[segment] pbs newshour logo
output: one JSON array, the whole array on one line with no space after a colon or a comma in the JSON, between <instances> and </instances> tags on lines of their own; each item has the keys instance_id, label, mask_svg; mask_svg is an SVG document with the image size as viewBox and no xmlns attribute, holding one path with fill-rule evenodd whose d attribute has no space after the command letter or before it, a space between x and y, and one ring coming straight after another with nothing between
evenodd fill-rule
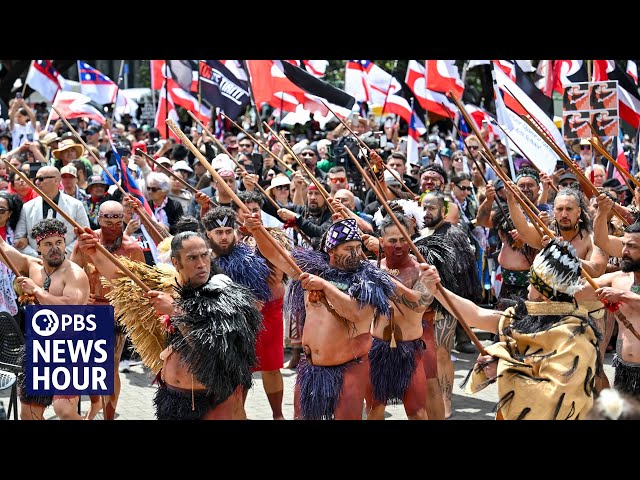
<instances>
[{"instance_id":1,"label":"pbs newshour logo","mask_svg":"<svg viewBox=\"0 0 640 480\"><path fill-rule=\"evenodd\" d=\"M28 395L71 395L84 394L93 395L112 394L114 386L114 311L112 306L81 305L50 305L44 306L26 305L26 344L25 381Z\"/></svg>"},{"instance_id":2,"label":"pbs newshour logo","mask_svg":"<svg viewBox=\"0 0 640 480\"><path fill-rule=\"evenodd\" d=\"M59 327L60 322L57 315L52 311L48 309L44 309L35 314L32 319L32 327L35 333L36 333L40 336L47 337L56 333Z\"/></svg>"}]
</instances>

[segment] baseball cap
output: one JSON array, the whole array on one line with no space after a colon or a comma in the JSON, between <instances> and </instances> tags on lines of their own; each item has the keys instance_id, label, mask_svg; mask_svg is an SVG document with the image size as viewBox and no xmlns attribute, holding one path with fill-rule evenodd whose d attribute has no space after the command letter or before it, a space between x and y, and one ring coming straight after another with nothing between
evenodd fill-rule
<instances>
[{"instance_id":1,"label":"baseball cap","mask_svg":"<svg viewBox=\"0 0 640 480\"><path fill-rule=\"evenodd\" d=\"M174 172L179 170L186 171L189 173L193 173L193 169L188 165L186 161L182 160L179 160L181 161L177 161L173 166L172 169Z\"/></svg>"},{"instance_id":2,"label":"baseball cap","mask_svg":"<svg viewBox=\"0 0 640 480\"><path fill-rule=\"evenodd\" d=\"M70 164L69 164L65 166L60 169L61 176L67 174L71 175L77 178L77 171L76 167Z\"/></svg>"},{"instance_id":3,"label":"baseball cap","mask_svg":"<svg viewBox=\"0 0 640 480\"><path fill-rule=\"evenodd\" d=\"M565 173L559 177L559 183L561 183L565 181L577 182L578 180L575 174L574 174L570 172Z\"/></svg>"}]
</instances>

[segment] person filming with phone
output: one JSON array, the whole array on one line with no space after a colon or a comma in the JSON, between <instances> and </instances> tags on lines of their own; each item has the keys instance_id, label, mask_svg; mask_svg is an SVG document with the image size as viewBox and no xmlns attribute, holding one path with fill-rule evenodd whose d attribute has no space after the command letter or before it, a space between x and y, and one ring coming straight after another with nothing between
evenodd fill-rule
<instances>
[{"instance_id":1,"label":"person filming with phone","mask_svg":"<svg viewBox=\"0 0 640 480\"><path fill-rule=\"evenodd\" d=\"M34 138L35 132L36 117L33 111L26 103L22 97L22 95L19 91L11 103L9 113L9 127L12 137L12 149L17 148L27 141L31 142Z\"/></svg>"}]
</instances>

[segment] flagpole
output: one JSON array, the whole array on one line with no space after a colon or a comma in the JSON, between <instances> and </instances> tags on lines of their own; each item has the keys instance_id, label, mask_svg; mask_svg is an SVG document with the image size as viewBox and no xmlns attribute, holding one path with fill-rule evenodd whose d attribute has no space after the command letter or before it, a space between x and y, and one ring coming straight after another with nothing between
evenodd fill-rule
<instances>
[{"instance_id":1,"label":"flagpole","mask_svg":"<svg viewBox=\"0 0 640 480\"><path fill-rule=\"evenodd\" d=\"M495 66L492 63L491 65L492 86L494 91L496 111L496 117L498 117L498 108L500 108L502 115L508 115L506 111L503 110L503 101L500 90L497 84L495 70ZM516 177L515 172L515 168L512 157L511 152L509 137L505 135L505 145L507 152L507 156L510 170L510 174L511 180L515 182ZM498 97L500 94L500 101L498 101Z\"/></svg>"},{"instance_id":2,"label":"flagpole","mask_svg":"<svg viewBox=\"0 0 640 480\"><path fill-rule=\"evenodd\" d=\"M201 109L202 98L201 91L201 82L200 61L202 60L199 60L198 63L198 111L202 110ZM197 128L200 128L199 124ZM216 109L212 110L215 111L215 110Z\"/></svg>"},{"instance_id":3,"label":"flagpole","mask_svg":"<svg viewBox=\"0 0 640 480\"><path fill-rule=\"evenodd\" d=\"M424 120L425 126L427 130L426 134L427 136L427 142L429 142L429 124L428 111L425 107L425 118ZM425 65L425 72L424 76L425 82L425 88L426 90L428 75L428 63L425 59L424 63Z\"/></svg>"},{"instance_id":4,"label":"flagpole","mask_svg":"<svg viewBox=\"0 0 640 480\"><path fill-rule=\"evenodd\" d=\"M464 87L465 83L466 75L468 70L469 60L467 60L463 65L461 80ZM459 122L460 115L460 111L456 111L455 114L454 118L454 122ZM453 129L452 134L452 136L454 143L457 139L457 129Z\"/></svg>"},{"instance_id":5,"label":"flagpole","mask_svg":"<svg viewBox=\"0 0 640 480\"><path fill-rule=\"evenodd\" d=\"M168 116L169 112L168 107L168 84L167 80L168 80L167 76L168 72L168 62L169 61L165 60L165 70L164 74L165 82L164 80L165 95L164 99L166 116ZM169 127L165 120L165 137L168 142L169 136Z\"/></svg>"},{"instance_id":6,"label":"flagpole","mask_svg":"<svg viewBox=\"0 0 640 480\"><path fill-rule=\"evenodd\" d=\"M155 92L153 88L153 85L151 85L151 98L153 111L156 112ZM150 60L150 68L152 71L153 67L151 63L152 61L152 60ZM154 123L155 125L155 120Z\"/></svg>"},{"instance_id":7,"label":"flagpole","mask_svg":"<svg viewBox=\"0 0 640 480\"><path fill-rule=\"evenodd\" d=\"M256 118L256 123L258 127L262 140L266 140L266 138L262 124L260 113L255 101L252 85L252 81L251 74L248 67L246 60L242 60L242 64L248 78L248 88L250 95L251 103L256 112L257 120Z\"/></svg>"},{"instance_id":8,"label":"flagpole","mask_svg":"<svg viewBox=\"0 0 640 480\"><path fill-rule=\"evenodd\" d=\"M46 124L45 125L44 129L45 131L48 130L49 125L51 121L51 117L53 112L53 108L51 109L50 109ZM57 90L52 101L52 108L54 104L55 106L55 101L60 90L61 89Z\"/></svg>"},{"instance_id":9,"label":"flagpole","mask_svg":"<svg viewBox=\"0 0 640 480\"><path fill-rule=\"evenodd\" d=\"M25 77L24 83L23 83L21 96L24 98L24 96L26 89L27 84L26 79L28 76L29 72L33 66L35 60L31 60L29 67L27 71L27 75ZM55 95L54 98L55 100Z\"/></svg>"},{"instance_id":10,"label":"flagpole","mask_svg":"<svg viewBox=\"0 0 640 480\"><path fill-rule=\"evenodd\" d=\"M116 84L116 92L115 90L113 105L111 115L111 122L109 123L113 123L113 120L115 115L115 111L117 107L117 103L120 87L121 82L123 78L123 72L125 60L122 60L121 63L119 72L118 76L118 80Z\"/></svg>"},{"instance_id":11,"label":"flagpole","mask_svg":"<svg viewBox=\"0 0 640 480\"><path fill-rule=\"evenodd\" d=\"M397 70L398 61L397 58L394 62L394 65L392 70L391 77L388 87L386 91L385 98L382 109L381 114L382 115L384 115L384 113L387 102L391 87L393 84L393 80L395 77L396 70Z\"/></svg>"}]
</instances>

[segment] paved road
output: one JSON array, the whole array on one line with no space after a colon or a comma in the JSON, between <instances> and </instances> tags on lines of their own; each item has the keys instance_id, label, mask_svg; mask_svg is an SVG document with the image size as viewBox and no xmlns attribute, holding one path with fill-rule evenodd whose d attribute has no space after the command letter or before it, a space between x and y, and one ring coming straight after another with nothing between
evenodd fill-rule
<instances>
[{"instance_id":1,"label":"paved road","mask_svg":"<svg viewBox=\"0 0 640 480\"><path fill-rule=\"evenodd\" d=\"M468 395L459 386L473 365L477 355L454 352L455 377L452 404L454 412L451 418L457 420L490 420L494 418L493 408L497 399L496 385L491 385L475 395ZM121 374L122 385L120 398L117 410L117 420L155 420L152 400L156 387L151 385L151 377L147 369L142 366L132 366L130 372ZM246 409L248 418L254 420L272 420L271 412L259 374L254 374L254 385L247 396ZM285 387L283 413L286 419L293 419L293 391L296 375L294 370L282 369ZM407 418L402 405L387 406L385 417L389 420L406 420ZM607 354L605 358L605 371L611 384L613 380L613 370L611 366L612 354ZM9 389L0 390L0 398L7 409L9 401ZM51 406L45 413L45 417L49 419L56 418ZM89 407L89 401L83 397L82 407L83 413ZM285 354L285 364L290 355ZM486 346L491 342L483 342Z\"/></svg>"}]
</instances>

